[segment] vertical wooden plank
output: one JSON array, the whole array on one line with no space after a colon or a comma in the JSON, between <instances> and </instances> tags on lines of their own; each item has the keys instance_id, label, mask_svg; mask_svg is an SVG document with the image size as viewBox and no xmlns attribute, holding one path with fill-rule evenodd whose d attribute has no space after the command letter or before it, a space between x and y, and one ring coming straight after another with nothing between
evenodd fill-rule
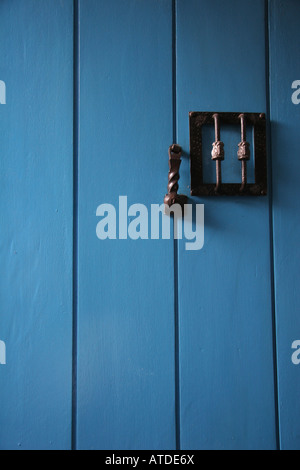
<instances>
[{"instance_id":1,"label":"vertical wooden plank","mask_svg":"<svg viewBox=\"0 0 300 470\"><path fill-rule=\"evenodd\" d=\"M0 339L6 343L6 366L0 366L0 449L69 449L71 439L72 301L72 167L73 155L72 126L73 96L72 92L73 74L73 2L69 0L2 0L0 6L0 79L6 83L6 105L0 105L0 209L1 219L0 242L1 271L0 296L1 311L0 320Z\"/></svg>"},{"instance_id":2,"label":"vertical wooden plank","mask_svg":"<svg viewBox=\"0 0 300 470\"><path fill-rule=\"evenodd\" d=\"M158 240L99 240L96 236L96 227L100 219L96 217L97 207L104 203L114 204L119 215L119 196L128 196L128 206L134 203L145 204L150 211L150 204L161 203L166 190L168 169L168 148L172 141L172 0L85 0L80 2L80 46L81 50L79 192L79 281L78 304L78 405L77 444L80 449L172 449L175 445L174 305L173 242Z\"/></svg>"},{"instance_id":3,"label":"vertical wooden plank","mask_svg":"<svg viewBox=\"0 0 300 470\"><path fill-rule=\"evenodd\" d=\"M291 349L294 342L300 340L300 322L299 311L300 305L299 280L299 236L300 190L298 182L298 176L300 171L299 150L299 118L300 108L299 104L300 72L299 41L299 25L300 5L297 0L279 1L270 0L270 74L272 142L273 178L273 204L274 250L277 333L280 427L281 447L285 450L299 450L300 446L299 400L300 386L300 376L299 355L296 349ZM291 356L295 353L294 364Z\"/></svg>"},{"instance_id":4,"label":"vertical wooden plank","mask_svg":"<svg viewBox=\"0 0 300 470\"><path fill-rule=\"evenodd\" d=\"M205 203L205 246L201 252L186 252L184 242L179 245L179 288L181 403L181 444L183 449L275 449L276 445L271 292L269 211L269 198L253 198L195 199L195 203ZM178 140L188 155L189 149L188 112L193 111L266 112L265 35L265 2L261 0L232 0L225 2L221 0L177 0L178 55L177 61L178 113ZM183 164L181 185L188 195L189 165L187 158Z\"/></svg>"}]
</instances>

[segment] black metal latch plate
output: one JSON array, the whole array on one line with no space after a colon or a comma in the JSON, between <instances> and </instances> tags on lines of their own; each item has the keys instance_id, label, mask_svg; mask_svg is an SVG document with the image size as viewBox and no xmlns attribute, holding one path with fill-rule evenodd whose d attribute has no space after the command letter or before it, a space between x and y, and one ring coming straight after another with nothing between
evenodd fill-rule
<instances>
[{"instance_id":1,"label":"black metal latch plate","mask_svg":"<svg viewBox=\"0 0 300 470\"><path fill-rule=\"evenodd\" d=\"M190 144L191 166L191 196L220 196L224 195L233 196L237 195L246 196L263 196L267 195L267 156L266 133L266 119L265 114L243 113L222 113L200 112L190 112ZM203 162L202 137L203 125L216 125L216 138L217 141L213 145L225 146L220 140L220 129L222 129L222 125L237 125L241 126L241 117L246 124L252 125L254 132L254 151L255 173L255 183L248 184L247 179L247 157L237 157L237 165L242 159L242 183L223 184L221 180L221 162L224 158L224 151L222 156L218 159L218 154L212 159L217 160L217 174L219 174L219 184L205 184L203 180ZM245 140L244 144L249 145ZM243 141L239 145L243 145Z\"/></svg>"}]
</instances>

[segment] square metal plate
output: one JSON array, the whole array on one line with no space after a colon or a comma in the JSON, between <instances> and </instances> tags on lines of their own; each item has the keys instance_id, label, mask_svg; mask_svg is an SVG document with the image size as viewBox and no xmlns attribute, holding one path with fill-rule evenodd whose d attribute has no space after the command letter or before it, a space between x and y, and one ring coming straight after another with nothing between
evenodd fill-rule
<instances>
[{"instance_id":1,"label":"square metal plate","mask_svg":"<svg viewBox=\"0 0 300 470\"><path fill-rule=\"evenodd\" d=\"M254 151L255 173L255 183L246 185L243 191L241 191L241 184L234 183L230 184L222 184L220 192L215 192L216 184L204 184L203 177L203 162L202 139L202 129L204 125L210 125L214 126L214 116L217 112L191 112L189 117L190 121L190 147L191 169L191 196L220 196L224 195L233 196L237 195L244 196L263 196L267 195L267 155L266 132L266 118L265 114L244 113L247 123L253 126L254 134ZM240 117L241 113L224 113L220 112L219 115L221 131L222 129L222 124L241 126ZM236 164L241 165L237 157Z\"/></svg>"}]
</instances>

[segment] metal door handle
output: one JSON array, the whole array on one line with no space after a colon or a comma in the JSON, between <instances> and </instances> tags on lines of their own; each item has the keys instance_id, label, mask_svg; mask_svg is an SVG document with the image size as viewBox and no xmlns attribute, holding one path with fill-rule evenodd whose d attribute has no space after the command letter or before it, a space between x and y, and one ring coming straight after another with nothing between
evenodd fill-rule
<instances>
[{"instance_id":1,"label":"metal door handle","mask_svg":"<svg viewBox=\"0 0 300 470\"><path fill-rule=\"evenodd\" d=\"M173 144L169 149L169 174L168 176L169 180L168 189L168 193L165 197L164 201L165 205L170 207L175 204L179 204L182 208L187 202L187 196L178 194L179 185L181 160L182 153L182 149L178 144Z\"/></svg>"}]
</instances>

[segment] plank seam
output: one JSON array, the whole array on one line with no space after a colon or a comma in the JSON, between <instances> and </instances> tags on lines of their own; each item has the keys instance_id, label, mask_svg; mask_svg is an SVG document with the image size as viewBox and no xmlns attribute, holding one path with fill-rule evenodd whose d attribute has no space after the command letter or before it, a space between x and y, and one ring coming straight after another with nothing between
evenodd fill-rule
<instances>
[{"instance_id":1,"label":"plank seam","mask_svg":"<svg viewBox=\"0 0 300 470\"><path fill-rule=\"evenodd\" d=\"M78 338L78 177L79 143L79 91L80 71L79 28L79 0L74 0L74 28L73 33L74 37L73 76L73 164L73 340L72 363L72 427L71 434L72 450L77 450L77 388L78 344L77 346Z\"/></svg>"},{"instance_id":2,"label":"plank seam","mask_svg":"<svg viewBox=\"0 0 300 470\"><path fill-rule=\"evenodd\" d=\"M179 247L178 240L177 241L174 236L174 310L175 316L174 320L175 324L175 405L176 439L176 450L181 451L181 420L180 397L180 351L179 344L180 340L179 323L179 303L178 280L179 273L178 272L178 262L179 255L178 251ZM177 67L177 36L176 32L177 28L177 0L172 0L172 67L173 107L173 143L177 143ZM175 230L175 218L174 220L174 232Z\"/></svg>"},{"instance_id":3,"label":"plank seam","mask_svg":"<svg viewBox=\"0 0 300 470\"><path fill-rule=\"evenodd\" d=\"M268 161L269 195L269 210L270 254L270 260L271 264L270 268L271 278L272 312L273 361L274 365L274 385L275 407L276 429L276 442L277 450L281 450L279 403L279 390L277 358L277 339L276 316L275 285L275 266L274 243L274 230L273 215L274 211L273 204L273 186L272 151L271 122L271 74L270 51L270 9L269 0L265 0L265 20L266 42L266 88L267 106L268 118L267 123L268 127L267 131L269 155Z\"/></svg>"}]
</instances>

